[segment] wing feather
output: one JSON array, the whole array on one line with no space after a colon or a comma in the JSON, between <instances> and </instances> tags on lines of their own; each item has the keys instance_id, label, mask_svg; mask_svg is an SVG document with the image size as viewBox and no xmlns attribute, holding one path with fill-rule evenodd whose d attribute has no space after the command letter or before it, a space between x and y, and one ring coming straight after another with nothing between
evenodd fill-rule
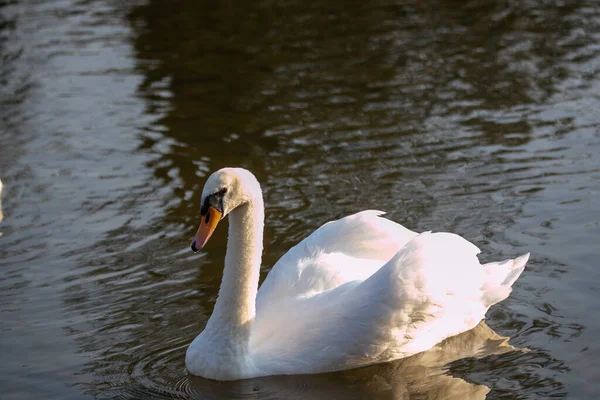
<instances>
[{"instance_id":1,"label":"wing feather","mask_svg":"<svg viewBox=\"0 0 600 400\"><path fill-rule=\"evenodd\" d=\"M270 301L281 301L282 299L313 295L355 280L364 280L373 274L403 246L417 234L392 221L381 217L384 213L380 211L366 210L325 224L288 251L273 267L260 288L257 299L257 307L265 306Z\"/></svg>"}]
</instances>

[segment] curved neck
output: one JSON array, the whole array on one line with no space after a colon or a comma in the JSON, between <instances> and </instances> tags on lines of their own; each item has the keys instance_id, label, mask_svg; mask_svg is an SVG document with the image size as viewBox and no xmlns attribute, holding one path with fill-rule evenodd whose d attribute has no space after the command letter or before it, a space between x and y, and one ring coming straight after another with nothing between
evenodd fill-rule
<instances>
[{"instance_id":1,"label":"curved neck","mask_svg":"<svg viewBox=\"0 0 600 400\"><path fill-rule=\"evenodd\" d=\"M246 351L250 334L250 327L255 315L255 308L263 246L264 208L262 196L231 211L229 215L229 230L223 277L217 300L213 312L206 326L205 330L228 342L230 347L234 347L239 351Z\"/></svg>"}]
</instances>

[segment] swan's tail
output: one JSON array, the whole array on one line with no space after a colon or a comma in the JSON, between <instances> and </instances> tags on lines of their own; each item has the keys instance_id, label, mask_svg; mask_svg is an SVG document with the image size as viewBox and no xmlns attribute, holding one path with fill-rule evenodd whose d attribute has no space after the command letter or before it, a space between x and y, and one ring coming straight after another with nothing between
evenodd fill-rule
<instances>
[{"instance_id":1,"label":"swan's tail","mask_svg":"<svg viewBox=\"0 0 600 400\"><path fill-rule=\"evenodd\" d=\"M483 266L486 276L486 281L483 287L483 301L488 307L501 301L507 298L512 291L511 287L523 271L531 253L527 253L517 258L485 264Z\"/></svg>"}]
</instances>

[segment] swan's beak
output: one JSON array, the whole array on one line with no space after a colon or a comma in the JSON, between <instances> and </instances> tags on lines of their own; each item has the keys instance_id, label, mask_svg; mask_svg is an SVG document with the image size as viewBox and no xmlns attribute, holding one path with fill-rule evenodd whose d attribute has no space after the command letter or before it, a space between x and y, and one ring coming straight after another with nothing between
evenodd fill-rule
<instances>
[{"instance_id":1,"label":"swan's beak","mask_svg":"<svg viewBox=\"0 0 600 400\"><path fill-rule=\"evenodd\" d=\"M209 239L216 227L222 216L222 213L213 207L209 205L207 214L202 217L199 228L196 233L192 242L191 247L194 252L198 252L202 249Z\"/></svg>"}]
</instances>

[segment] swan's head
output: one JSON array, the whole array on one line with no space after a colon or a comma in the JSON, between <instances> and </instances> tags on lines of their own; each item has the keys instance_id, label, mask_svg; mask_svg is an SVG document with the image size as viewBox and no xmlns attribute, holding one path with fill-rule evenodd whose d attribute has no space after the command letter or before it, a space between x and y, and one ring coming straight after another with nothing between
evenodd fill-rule
<instances>
[{"instance_id":1,"label":"swan's head","mask_svg":"<svg viewBox=\"0 0 600 400\"><path fill-rule=\"evenodd\" d=\"M257 180L251 172L241 168L223 168L213 173L206 182L201 197L201 218L200 225L191 245L192 251L197 252L203 248L215 229L219 221L225 217L230 212L239 207L262 198L260 186Z\"/></svg>"}]
</instances>

